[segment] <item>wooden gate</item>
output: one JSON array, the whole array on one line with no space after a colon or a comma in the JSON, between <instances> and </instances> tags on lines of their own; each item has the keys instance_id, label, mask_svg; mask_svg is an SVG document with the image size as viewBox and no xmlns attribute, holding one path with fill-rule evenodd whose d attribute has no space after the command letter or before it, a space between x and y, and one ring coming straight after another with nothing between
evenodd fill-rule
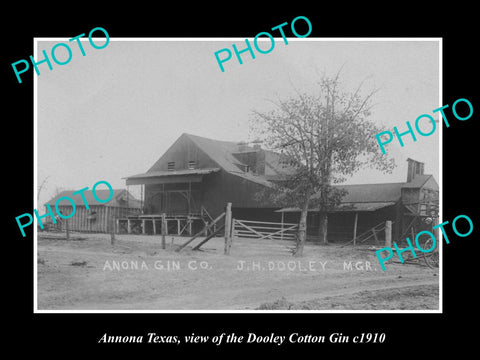
<instances>
[{"instance_id":1,"label":"wooden gate","mask_svg":"<svg viewBox=\"0 0 480 360\"><path fill-rule=\"evenodd\" d=\"M232 231L234 237L279 240L296 240L298 228L298 224L288 223L284 223L266 222L246 220L232 219Z\"/></svg>"}]
</instances>

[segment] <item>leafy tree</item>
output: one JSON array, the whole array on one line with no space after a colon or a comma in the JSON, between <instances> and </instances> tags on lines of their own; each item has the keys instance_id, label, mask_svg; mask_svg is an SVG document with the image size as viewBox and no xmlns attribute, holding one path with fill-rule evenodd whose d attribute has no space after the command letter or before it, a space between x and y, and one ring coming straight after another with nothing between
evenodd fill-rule
<instances>
[{"instance_id":1,"label":"leafy tree","mask_svg":"<svg viewBox=\"0 0 480 360\"><path fill-rule=\"evenodd\" d=\"M391 173L395 165L393 160L382 154L376 140L375 135L384 130L369 119L371 112L371 99L378 90L375 89L362 96L363 81L353 93L342 90L338 72L335 77L322 76L318 84L318 91L314 93L296 91L296 95L288 99L272 101L276 108L267 112L253 111L252 131L256 133L267 147L281 154L281 161L293 170L287 180L275 182L271 188L265 190L261 196L269 199L280 206L295 206L301 210L298 237L294 255L301 256L306 238L308 210L318 206L320 217L320 238L327 244L328 211L339 204L344 193L333 185L343 182L361 168L368 167Z\"/></svg>"}]
</instances>

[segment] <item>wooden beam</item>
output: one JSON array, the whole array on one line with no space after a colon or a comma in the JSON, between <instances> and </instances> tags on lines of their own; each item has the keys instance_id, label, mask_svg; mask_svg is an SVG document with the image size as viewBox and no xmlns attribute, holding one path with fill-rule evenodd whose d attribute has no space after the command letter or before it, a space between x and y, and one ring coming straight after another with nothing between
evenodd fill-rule
<instances>
[{"instance_id":1,"label":"wooden beam","mask_svg":"<svg viewBox=\"0 0 480 360\"><path fill-rule=\"evenodd\" d=\"M392 222L390 221L386 221L385 226L385 246L391 248L392 240Z\"/></svg>"},{"instance_id":2,"label":"wooden beam","mask_svg":"<svg viewBox=\"0 0 480 360\"><path fill-rule=\"evenodd\" d=\"M109 220L111 241L111 242L112 247L115 243L115 220L112 215Z\"/></svg>"},{"instance_id":3,"label":"wooden beam","mask_svg":"<svg viewBox=\"0 0 480 360\"><path fill-rule=\"evenodd\" d=\"M225 216L225 245L224 254L229 256L230 252L231 245L232 239L231 232L232 216L231 205L233 205L229 202L226 207Z\"/></svg>"},{"instance_id":4,"label":"wooden beam","mask_svg":"<svg viewBox=\"0 0 480 360\"><path fill-rule=\"evenodd\" d=\"M161 243L162 249L165 249L166 247L166 238L167 229L166 214L164 213L162 213L161 227Z\"/></svg>"},{"instance_id":5,"label":"wooden beam","mask_svg":"<svg viewBox=\"0 0 480 360\"><path fill-rule=\"evenodd\" d=\"M197 250L205 243L220 233L224 228L224 226L222 226L210 235L208 236L192 249L193 250Z\"/></svg>"},{"instance_id":6,"label":"wooden beam","mask_svg":"<svg viewBox=\"0 0 480 360\"><path fill-rule=\"evenodd\" d=\"M355 215L354 222L353 239L353 245L355 248L356 242L357 229L358 219L358 212L356 212Z\"/></svg>"},{"instance_id":7,"label":"wooden beam","mask_svg":"<svg viewBox=\"0 0 480 360\"><path fill-rule=\"evenodd\" d=\"M66 238L68 241L70 237L69 232L69 219L65 219L65 226Z\"/></svg>"},{"instance_id":8,"label":"wooden beam","mask_svg":"<svg viewBox=\"0 0 480 360\"><path fill-rule=\"evenodd\" d=\"M191 212L191 181L189 181L188 198L187 197L188 207L188 214L192 213Z\"/></svg>"},{"instance_id":9,"label":"wooden beam","mask_svg":"<svg viewBox=\"0 0 480 360\"><path fill-rule=\"evenodd\" d=\"M202 181L202 175L191 175L187 176L183 175L177 175L179 176L157 177L149 177L127 178L126 181L126 185L145 185L162 184L177 183L200 182Z\"/></svg>"},{"instance_id":10,"label":"wooden beam","mask_svg":"<svg viewBox=\"0 0 480 360\"><path fill-rule=\"evenodd\" d=\"M181 235L189 225L189 224L191 221L191 220L187 218L185 225L181 228L179 235ZM190 233L189 235L191 235Z\"/></svg>"},{"instance_id":11,"label":"wooden beam","mask_svg":"<svg viewBox=\"0 0 480 360\"><path fill-rule=\"evenodd\" d=\"M378 244L378 238L376 233L375 228L372 228L372 232L375 239L376 244Z\"/></svg>"},{"instance_id":12,"label":"wooden beam","mask_svg":"<svg viewBox=\"0 0 480 360\"><path fill-rule=\"evenodd\" d=\"M225 212L224 212L215 219L208 225L205 226L204 229L203 229L196 234L190 239L183 244L177 249L176 248L176 252L179 252L185 247L199 236L206 231L208 231L211 227L215 226L215 224L225 216Z\"/></svg>"}]
</instances>

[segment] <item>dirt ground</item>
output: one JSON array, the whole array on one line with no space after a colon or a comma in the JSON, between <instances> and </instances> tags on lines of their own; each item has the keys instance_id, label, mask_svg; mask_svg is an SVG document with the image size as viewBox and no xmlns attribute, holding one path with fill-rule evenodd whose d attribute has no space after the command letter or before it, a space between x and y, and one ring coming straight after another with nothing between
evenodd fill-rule
<instances>
[{"instance_id":1,"label":"dirt ground","mask_svg":"<svg viewBox=\"0 0 480 360\"><path fill-rule=\"evenodd\" d=\"M167 236L167 250L160 249L160 236L117 235L115 245L111 245L109 235L71 233L72 240L57 239L63 234L39 233L37 252L37 310L300 310L439 310L439 271L425 266L423 261L407 264L387 262L385 272L381 270L374 251L365 246L356 248L307 244L302 258L293 258L289 251L290 242L244 239L235 239L229 256L224 256L224 242L222 238L214 238L202 247L203 251L192 251L189 246L179 253L173 250L187 238ZM191 244L196 245L201 238Z\"/></svg>"}]
</instances>

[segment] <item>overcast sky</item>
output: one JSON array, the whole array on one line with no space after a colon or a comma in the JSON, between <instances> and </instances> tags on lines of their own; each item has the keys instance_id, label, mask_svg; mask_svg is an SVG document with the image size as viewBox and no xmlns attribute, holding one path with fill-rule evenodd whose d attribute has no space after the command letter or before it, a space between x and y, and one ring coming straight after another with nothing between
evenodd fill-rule
<instances>
[{"instance_id":1,"label":"overcast sky","mask_svg":"<svg viewBox=\"0 0 480 360\"><path fill-rule=\"evenodd\" d=\"M225 72L221 73L213 53L234 43L242 50L245 39L214 41L210 39L200 40L157 39L153 41L129 41L111 38L107 48L96 50L87 42L82 43L87 55L82 56L75 42L71 44L73 56L71 62L63 66L54 63L52 72L45 64L38 65L41 75L37 77L37 184L49 177L40 197L39 207L53 196L56 188L72 189L91 188L98 180L106 180L115 188L126 188L123 177L145 172L183 132L216 139L229 141L252 140L248 125L252 110L267 110L271 108L270 99L290 97L295 89L313 91L320 74L334 75L342 65L342 82L345 90L354 90L359 83L366 78L364 89L380 88L373 101L375 105L371 119L379 124L406 130L405 121L413 123L420 114L428 114L441 105L439 95L439 41L326 41L322 39L290 39L286 46L281 38L277 40L274 50L268 54L257 54L253 60L248 53L243 54L244 63L240 65L234 57L224 64ZM347 183L401 182L406 180L406 161L408 157L425 162L425 173L433 174L439 182L439 134L438 130L429 137L418 136L417 143L407 138L405 148L393 143L387 146L388 153L396 159L397 167L391 175L369 170L360 172ZM68 39L54 41L38 41L38 51L45 49L48 54L55 43ZM59 47L56 52L57 58L64 60L63 48Z\"/></svg>"}]
</instances>

